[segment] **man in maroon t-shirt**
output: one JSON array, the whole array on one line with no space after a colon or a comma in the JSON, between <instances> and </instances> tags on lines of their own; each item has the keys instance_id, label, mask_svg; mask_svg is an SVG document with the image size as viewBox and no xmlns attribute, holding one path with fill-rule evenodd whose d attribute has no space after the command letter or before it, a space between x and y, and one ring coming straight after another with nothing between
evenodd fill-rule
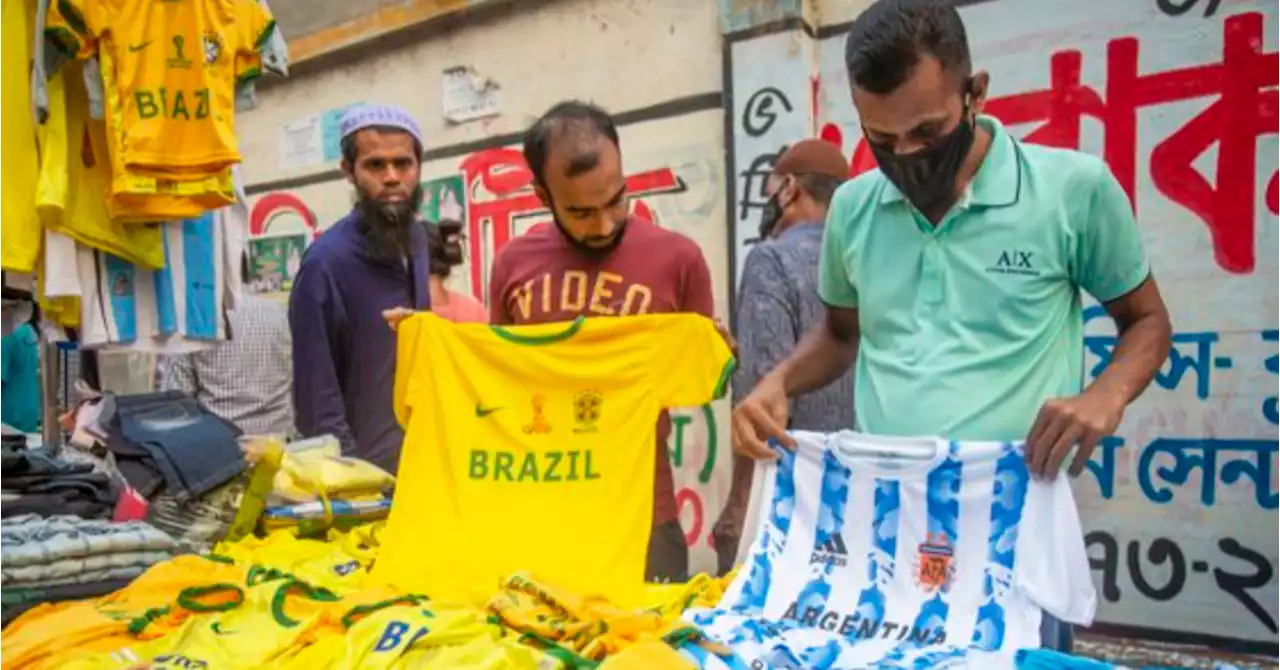
<instances>
[{"instance_id":1,"label":"man in maroon t-shirt","mask_svg":"<svg viewBox=\"0 0 1280 670\"><path fill-rule=\"evenodd\" d=\"M491 271L489 290L490 319L492 324L525 324L564 321L580 316L619 316L652 313L693 312L713 319L714 303L709 269L698 245L682 235L630 216L617 130L608 113L590 104L572 101L555 105L525 132L524 155L534 178L534 191L553 214L554 225L542 225L511 241L498 253ZM646 575L650 581L686 581L688 577L688 549L676 508L673 477L666 447L671 421L664 411L656 428L654 517Z\"/></svg>"}]
</instances>

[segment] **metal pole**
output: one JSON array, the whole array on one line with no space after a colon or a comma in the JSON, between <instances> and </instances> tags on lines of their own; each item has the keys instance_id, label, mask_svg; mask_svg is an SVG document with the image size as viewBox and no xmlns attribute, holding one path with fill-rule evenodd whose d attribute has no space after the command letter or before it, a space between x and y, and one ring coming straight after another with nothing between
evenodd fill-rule
<instances>
[{"instance_id":1,"label":"metal pole","mask_svg":"<svg viewBox=\"0 0 1280 670\"><path fill-rule=\"evenodd\" d=\"M58 419L60 413L59 396L58 390L61 383L61 357L56 343L46 341L42 338L39 345L40 387L42 414L42 436L44 445L58 450L61 446L62 431Z\"/></svg>"}]
</instances>

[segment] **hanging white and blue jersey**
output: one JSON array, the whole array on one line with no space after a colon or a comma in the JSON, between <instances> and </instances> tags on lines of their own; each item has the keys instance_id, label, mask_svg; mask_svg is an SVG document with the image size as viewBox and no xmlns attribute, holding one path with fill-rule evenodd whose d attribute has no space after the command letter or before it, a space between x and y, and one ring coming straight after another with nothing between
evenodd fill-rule
<instances>
[{"instance_id":1,"label":"hanging white and blue jersey","mask_svg":"<svg viewBox=\"0 0 1280 670\"><path fill-rule=\"evenodd\" d=\"M796 432L797 451L783 452L777 462L757 464L753 497L755 543L717 609L689 610L685 615L712 639L734 649L737 659L697 658L706 667L779 668L1012 668L1017 649L1039 646L1042 609L1071 623L1090 624L1096 602L1079 519L1068 482L1062 476L1052 483L1031 481L1019 444L958 442L925 438L882 438L848 432L825 434Z\"/></svg>"},{"instance_id":2,"label":"hanging white and blue jersey","mask_svg":"<svg viewBox=\"0 0 1280 670\"><path fill-rule=\"evenodd\" d=\"M210 212L197 218L165 223L161 229L167 266L159 270L141 268L103 251L82 247L78 250L79 272L84 293L81 298L81 344L87 348L109 345L123 345L138 349L162 350L179 354L186 344L211 343L227 339L224 293L223 229L216 224L214 213ZM180 344L170 349L164 346L171 341Z\"/></svg>"}]
</instances>

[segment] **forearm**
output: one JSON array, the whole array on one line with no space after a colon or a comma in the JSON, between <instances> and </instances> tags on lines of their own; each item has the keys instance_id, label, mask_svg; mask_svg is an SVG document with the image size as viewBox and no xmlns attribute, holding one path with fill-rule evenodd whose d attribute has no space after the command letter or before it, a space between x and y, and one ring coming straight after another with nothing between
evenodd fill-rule
<instances>
[{"instance_id":1,"label":"forearm","mask_svg":"<svg viewBox=\"0 0 1280 670\"><path fill-rule=\"evenodd\" d=\"M781 382L788 398L809 393L826 387L844 375L854 360L857 350L857 330L838 325L828 314L820 325L806 332L791 355L775 368L768 376Z\"/></svg>"},{"instance_id":2,"label":"forearm","mask_svg":"<svg viewBox=\"0 0 1280 670\"><path fill-rule=\"evenodd\" d=\"M1088 387L1087 392L1102 394L1120 399L1125 405L1138 397L1153 379L1169 355L1171 344L1171 330L1168 320L1159 314L1151 314L1136 321L1121 332L1110 362L1104 370Z\"/></svg>"}]
</instances>

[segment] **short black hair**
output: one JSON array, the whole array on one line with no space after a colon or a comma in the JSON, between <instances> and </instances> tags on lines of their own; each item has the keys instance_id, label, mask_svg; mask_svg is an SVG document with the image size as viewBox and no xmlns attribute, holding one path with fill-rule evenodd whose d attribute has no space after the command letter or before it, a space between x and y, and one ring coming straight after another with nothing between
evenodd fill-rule
<instances>
[{"instance_id":1,"label":"short black hair","mask_svg":"<svg viewBox=\"0 0 1280 670\"><path fill-rule=\"evenodd\" d=\"M825 174L804 173L794 175L799 188L809 195L817 204L824 206L829 205L836 191L844 180Z\"/></svg>"},{"instance_id":2,"label":"short black hair","mask_svg":"<svg viewBox=\"0 0 1280 670\"><path fill-rule=\"evenodd\" d=\"M525 131L523 141L523 154L537 184L545 187L545 166L552 142L565 137L572 137L579 141L604 137L620 148L619 136L614 121L607 112L598 106L578 100L569 100L557 104L549 109ZM571 159L566 176L572 177L592 169L597 165L599 158L595 153L585 152Z\"/></svg>"},{"instance_id":3,"label":"short black hair","mask_svg":"<svg viewBox=\"0 0 1280 670\"><path fill-rule=\"evenodd\" d=\"M403 133L412 137L410 133L402 128L388 125L370 125L343 137L340 141L340 148L343 161L348 164L354 165L357 158L357 148L356 139L360 132L367 130L374 130L380 133ZM420 163L423 155L423 148L415 137L414 144L415 153Z\"/></svg>"},{"instance_id":4,"label":"short black hair","mask_svg":"<svg viewBox=\"0 0 1280 670\"><path fill-rule=\"evenodd\" d=\"M944 70L966 77L971 73L972 66L965 28L958 11L946 0L877 0L853 22L846 41L845 62L851 84L872 94L883 95L895 90L906 81L922 57L927 55L938 59Z\"/></svg>"}]
</instances>

